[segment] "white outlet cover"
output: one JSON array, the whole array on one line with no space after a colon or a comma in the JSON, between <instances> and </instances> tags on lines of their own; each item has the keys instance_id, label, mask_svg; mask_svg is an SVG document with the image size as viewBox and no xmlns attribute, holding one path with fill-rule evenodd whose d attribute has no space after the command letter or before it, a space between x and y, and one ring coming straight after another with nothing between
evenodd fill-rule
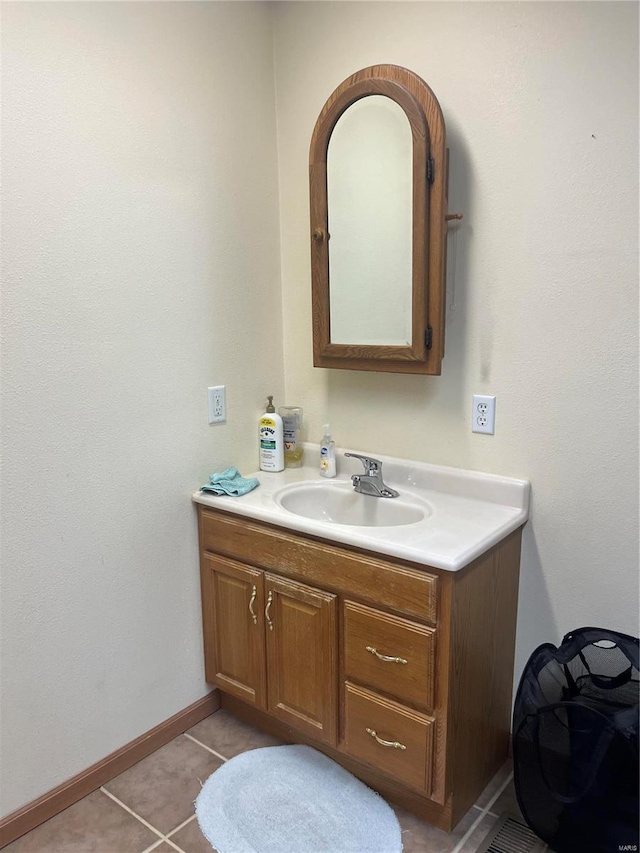
<instances>
[{"instance_id":1,"label":"white outlet cover","mask_svg":"<svg viewBox=\"0 0 640 853\"><path fill-rule=\"evenodd\" d=\"M208 420L209 424L225 423L226 419L226 402L225 385L208 387L207 391L208 395Z\"/></svg>"},{"instance_id":2,"label":"white outlet cover","mask_svg":"<svg viewBox=\"0 0 640 853\"><path fill-rule=\"evenodd\" d=\"M472 424L472 432L488 434L495 434L495 419L496 397L487 395L473 395Z\"/></svg>"}]
</instances>

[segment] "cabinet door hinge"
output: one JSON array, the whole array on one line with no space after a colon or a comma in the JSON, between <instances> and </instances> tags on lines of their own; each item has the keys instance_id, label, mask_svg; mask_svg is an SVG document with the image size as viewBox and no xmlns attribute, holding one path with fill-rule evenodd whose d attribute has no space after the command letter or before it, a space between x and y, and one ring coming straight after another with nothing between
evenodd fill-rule
<instances>
[{"instance_id":1,"label":"cabinet door hinge","mask_svg":"<svg viewBox=\"0 0 640 853\"><path fill-rule=\"evenodd\" d=\"M428 350L430 350L432 346L432 327L428 326L425 331L425 345Z\"/></svg>"},{"instance_id":2,"label":"cabinet door hinge","mask_svg":"<svg viewBox=\"0 0 640 853\"><path fill-rule=\"evenodd\" d=\"M432 185L434 181L434 162L433 158L429 157L427 161L427 182Z\"/></svg>"}]
</instances>

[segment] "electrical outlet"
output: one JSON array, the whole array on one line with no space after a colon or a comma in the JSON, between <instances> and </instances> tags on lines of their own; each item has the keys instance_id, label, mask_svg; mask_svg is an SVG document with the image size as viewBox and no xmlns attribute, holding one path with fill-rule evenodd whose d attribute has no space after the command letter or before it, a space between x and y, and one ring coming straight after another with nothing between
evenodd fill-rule
<instances>
[{"instance_id":1,"label":"electrical outlet","mask_svg":"<svg viewBox=\"0 0 640 853\"><path fill-rule=\"evenodd\" d=\"M491 434L495 434L495 415L496 397L485 395L473 395L472 426L472 432Z\"/></svg>"},{"instance_id":2,"label":"electrical outlet","mask_svg":"<svg viewBox=\"0 0 640 853\"><path fill-rule=\"evenodd\" d=\"M225 385L213 386L208 388L208 420L209 424L221 423L226 421L226 400Z\"/></svg>"}]
</instances>

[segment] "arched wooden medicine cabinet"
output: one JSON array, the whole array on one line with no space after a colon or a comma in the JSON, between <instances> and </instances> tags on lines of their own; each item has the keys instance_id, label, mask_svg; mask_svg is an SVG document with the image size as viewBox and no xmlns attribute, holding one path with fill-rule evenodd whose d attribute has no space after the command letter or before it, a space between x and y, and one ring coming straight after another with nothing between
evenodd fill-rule
<instances>
[{"instance_id":1,"label":"arched wooden medicine cabinet","mask_svg":"<svg viewBox=\"0 0 640 853\"><path fill-rule=\"evenodd\" d=\"M413 72L395 65L377 65L358 71L337 87L324 106L315 125L310 150L311 253L314 366L320 367L407 373L440 374L444 348L445 265L448 162L444 122L439 103L428 85Z\"/></svg>"}]
</instances>

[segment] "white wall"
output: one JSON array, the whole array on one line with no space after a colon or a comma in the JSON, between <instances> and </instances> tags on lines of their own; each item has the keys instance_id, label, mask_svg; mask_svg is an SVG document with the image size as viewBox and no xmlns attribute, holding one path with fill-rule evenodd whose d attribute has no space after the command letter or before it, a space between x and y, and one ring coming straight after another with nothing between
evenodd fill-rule
<instances>
[{"instance_id":1,"label":"white wall","mask_svg":"<svg viewBox=\"0 0 640 853\"><path fill-rule=\"evenodd\" d=\"M255 468L255 422L267 392L288 403L303 405L311 439L330 418L338 444L532 479L534 512L525 532L518 638L518 668L534 645L584 623L638 632L637 262L638 116L637 5L630 3L93 3L3 3L3 420L1 703L3 814L29 801L203 696L196 531L189 493L222 465ZM441 378L314 370L311 355L307 158L313 123L328 94L351 72L377 61L405 65L425 78L442 102L451 146L450 207L465 212L464 224L450 236L447 350ZM470 399L473 391L498 395L497 434L491 437L470 434ZM206 425L205 387L219 382L228 385L228 423L217 428ZM278 183L270 16L275 29ZM282 238L278 254L278 192Z\"/></svg>"},{"instance_id":2,"label":"white wall","mask_svg":"<svg viewBox=\"0 0 640 853\"><path fill-rule=\"evenodd\" d=\"M256 425L266 393L283 394L272 44L267 9L260 3L3 3L3 351L2 630L1 751L2 814L6 814L92 764L209 692L203 679L196 525L189 495L214 471L233 463L245 471L257 468ZM206 420L206 386L227 384L228 424L209 428Z\"/></svg>"},{"instance_id":3,"label":"white wall","mask_svg":"<svg viewBox=\"0 0 640 853\"><path fill-rule=\"evenodd\" d=\"M496 3L311 2L278 4L275 19L286 391L288 403L304 405L307 425L317 440L323 423L330 420L337 445L531 479L533 498L532 516L524 535L518 629L517 671L539 642L559 642L565 631L588 623L638 633L638 7L636 3ZM375 63L396 63L417 72L434 89L444 112L451 154L450 210L464 212L463 226L450 229L446 356L441 377L398 376L312 368L309 285L308 147L316 117L332 90L354 71ZM473 392L497 395L497 429L494 437L470 433L471 396Z\"/></svg>"}]
</instances>

